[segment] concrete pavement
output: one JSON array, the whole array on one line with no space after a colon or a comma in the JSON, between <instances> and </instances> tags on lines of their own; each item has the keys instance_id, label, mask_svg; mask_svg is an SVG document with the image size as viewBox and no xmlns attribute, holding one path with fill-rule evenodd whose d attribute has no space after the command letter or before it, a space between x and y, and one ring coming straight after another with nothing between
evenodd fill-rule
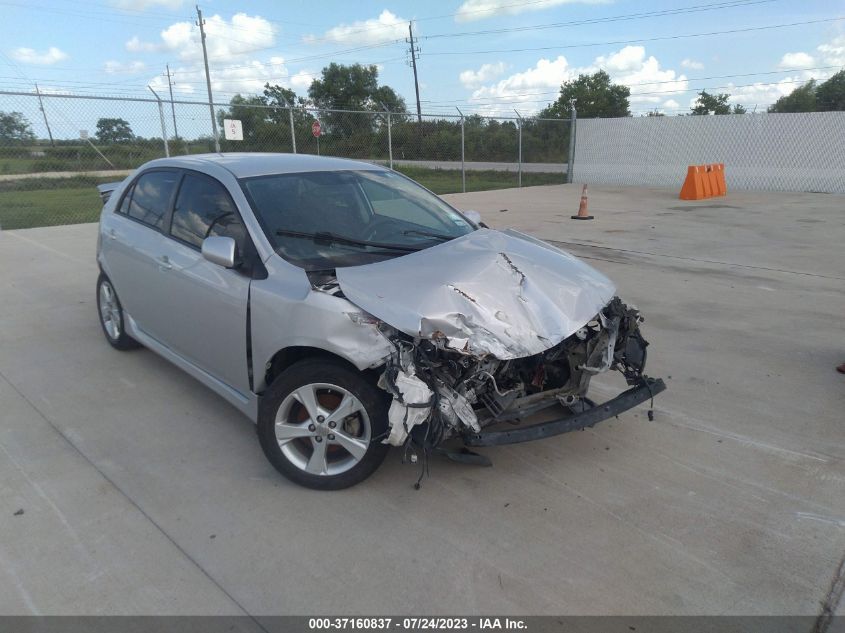
<instances>
[{"instance_id":1,"label":"concrete pavement","mask_svg":"<svg viewBox=\"0 0 845 633\"><path fill-rule=\"evenodd\" d=\"M116 353L102 338L95 312L95 225L0 232L0 585L0 613L280 613L715 614L818 614L845 551L845 381L833 368L845 359L842 330L845 259L841 249L843 196L733 193L726 198L684 204L663 190L592 188L593 223L569 221L581 195L578 186L554 186L447 196L458 207L478 209L490 226L514 226L569 248L614 279L622 296L642 308L649 342L649 374L665 377L670 388L655 401L655 422L648 421L643 407L590 430L528 444L486 450L495 467L482 470L435 459L420 491L412 490L418 466L403 465L395 450L372 479L346 492L320 493L296 487L279 476L261 454L252 425L222 400L149 351ZM608 396L623 383L614 379L595 382L596 396Z\"/></svg>"}]
</instances>

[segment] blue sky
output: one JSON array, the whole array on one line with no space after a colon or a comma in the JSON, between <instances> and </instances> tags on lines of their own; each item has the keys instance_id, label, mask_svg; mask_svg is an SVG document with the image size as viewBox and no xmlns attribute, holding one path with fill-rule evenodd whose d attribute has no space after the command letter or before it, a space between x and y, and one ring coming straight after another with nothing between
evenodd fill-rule
<instances>
[{"instance_id":1,"label":"blue sky","mask_svg":"<svg viewBox=\"0 0 845 633\"><path fill-rule=\"evenodd\" d=\"M697 89L731 93L734 101L760 110L810 77L827 77L845 64L845 18L845 3L840 1L730 0L643 1L461 0L422 3L386 0L292 2L208 0L200 4L207 22L210 62L216 101L227 101L235 92L255 93L265 81L290 87L304 95L312 78L329 62L378 64L381 82L394 87L413 108L413 76L407 64L407 21L414 20L420 48L419 73L424 112L453 112L456 105L466 112L530 114L553 100L562 80L604 67L617 82L631 85L631 110L636 114L655 108L671 113L687 111ZM29 91L36 80L45 91L148 96L147 84L166 92L165 64L170 64L179 98L204 98L205 90L193 3L177 0L0 0L4 19L0 23L0 89ZM797 22L816 23L726 34L662 39L684 35L772 26ZM678 10L716 4L719 8L689 12Z\"/></svg>"}]
</instances>

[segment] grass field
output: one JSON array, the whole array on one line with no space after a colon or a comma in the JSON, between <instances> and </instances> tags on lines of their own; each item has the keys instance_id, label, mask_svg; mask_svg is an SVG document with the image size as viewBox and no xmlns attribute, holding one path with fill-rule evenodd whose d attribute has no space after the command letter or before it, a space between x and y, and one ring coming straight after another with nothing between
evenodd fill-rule
<instances>
[{"instance_id":1,"label":"grass field","mask_svg":"<svg viewBox=\"0 0 845 633\"><path fill-rule=\"evenodd\" d=\"M21 180L0 181L0 229L16 229L90 222L97 221L102 206L95 185L115 179L79 176L70 178L36 178ZM460 170L445 170L414 167L401 167L402 172L438 194L461 192L462 187ZM494 171L467 171L467 191L478 191L517 187L517 173ZM543 173L523 173L523 186L558 184L565 182L565 174Z\"/></svg>"}]
</instances>

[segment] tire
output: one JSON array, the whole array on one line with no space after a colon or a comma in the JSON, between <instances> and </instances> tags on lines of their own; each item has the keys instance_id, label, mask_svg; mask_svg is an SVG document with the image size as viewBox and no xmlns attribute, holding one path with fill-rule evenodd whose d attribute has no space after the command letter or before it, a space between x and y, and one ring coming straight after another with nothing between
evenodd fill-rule
<instances>
[{"instance_id":1,"label":"tire","mask_svg":"<svg viewBox=\"0 0 845 633\"><path fill-rule=\"evenodd\" d=\"M263 450L267 458L278 471L293 482L312 489L337 490L350 487L369 477L383 461L390 447L381 441L386 437L388 426L387 413L389 397L370 382L359 372L334 359L306 359L294 364L278 376L264 394L259 407L258 435Z\"/></svg>"},{"instance_id":2,"label":"tire","mask_svg":"<svg viewBox=\"0 0 845 633\"><path fill-rule=\"evenodd\" d=\"M111 282L105 274L101 273L97 281L97 307L100 324L106 339L110 345L116 349L123 351L139 348L140 344L128 335L125 331L122 306L115 290Z\"/></svg>"}]
</instances>

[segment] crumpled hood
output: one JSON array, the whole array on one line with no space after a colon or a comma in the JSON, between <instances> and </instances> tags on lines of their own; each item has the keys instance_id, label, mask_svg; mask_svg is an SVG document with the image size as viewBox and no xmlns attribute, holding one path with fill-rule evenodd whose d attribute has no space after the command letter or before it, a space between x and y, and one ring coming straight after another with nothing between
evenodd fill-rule
<instances>
[{"instance_id":1,"label":"crumpled hood","mask_svg":"<svg viewBox=\"0 0 845 633\"><path fill-rule=\"evenodd\" d=\"M492 355L502 360L533 355L555 346L591 320L615 296L615 286L607 277L570 254L532 237L513 230L480 229L462 237L395 259L354 267L339 268L336 272L340 287L347 298L364 310L406 334L423 338L444 339L449 348L477 356Z\"/></svg>"}]
</instances>

